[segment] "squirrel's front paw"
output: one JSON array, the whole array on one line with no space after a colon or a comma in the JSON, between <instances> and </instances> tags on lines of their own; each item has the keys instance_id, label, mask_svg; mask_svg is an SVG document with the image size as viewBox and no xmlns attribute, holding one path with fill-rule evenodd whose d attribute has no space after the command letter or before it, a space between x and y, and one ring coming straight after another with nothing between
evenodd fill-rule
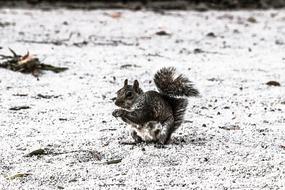
<instances>
[{"instance_id":1,"label":"squirrel's front paw","mask_svg":"<svg viewBox=\"0 0 285 190\"><path fill-rule=\"evenodd\" d=\"M124 110L120 109L117 109L113 111L112 114L114 117L120 117L124 115Z\"/></svg>"}]
</instances>

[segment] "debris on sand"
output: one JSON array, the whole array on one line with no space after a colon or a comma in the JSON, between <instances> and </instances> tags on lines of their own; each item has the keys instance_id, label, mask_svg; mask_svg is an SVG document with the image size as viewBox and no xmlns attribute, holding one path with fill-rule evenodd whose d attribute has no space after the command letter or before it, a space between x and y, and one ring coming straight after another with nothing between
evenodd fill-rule
<instances>
[{"instance_id":1,"label":"debris on sand","mask_svg":"<svg viewBox=\"0 0 285 190\"><path fill-rule=\"evenodd\" d=\"M103 13L106 15L111 17L112 18L117 19L122 17L122 13L120 12L113 12L111 13Z\"/></svg>"},{"instance_id":2,"label":"debris on sand","mask_svg":"<svg viewBox=\"0 0 285 190\"><path fill-rule=\"evenodd\" d=\"M139 143L135 142L122 141L118 143L121 145L137 145Z\"/></svg>"},{"instance_id":3,"label":"debris on sand","mask_svg":"<svg viewBox=\"0 0 285 190\"><path fill-rule=\"evenodd\" d=\"M68 121L68 119L66 118L59 118L59 121Z\"/></svg>"},{"instance_id":4,"label":"debris on sand","mask_svg":"<svg viewBox=\"0 0 285 190\"><path fill-rule=\"evenodd\" d=\"M43 99L47 99L58 98L61 96L59 95L49 95L37 94L36 100L37 99L41 99L42 98Z\"/></svg>"},{"instance_id":5,"label":"debris on sand","mask_svg":"<svg viewBox=\"0 0 285 190\"><path fill-rule=\"evenodd\" d=\"M161 36L170 36L171 34L167 32L162 30L163 31L159 31L155 33L156 35Z\"/></svg>"},{"instance_id":6,"label":"debris on sand","mask_svg":"<svg viewBox=\"0 0 285 190\"><path fill-rule=\"evenodd\" d=\"M0 22L0 28L2 28L10 26L15 26L15 23L7 22Z\"/></svg>"},{"instance_id":7,"label":"debris on sand","mask_svg":"<svg viewBox=\"0 0 285 190\"><path fill-rule=\"evenodd\" d=\"M257 21L255 17L249 17L247 20L248 22L253 23L257 23Z\"/></svg>"},{"instance_id":8,"label":"debris on sand","mask_svg":"<svg viewBox=\"0 0 285 190\"><path fill-rule=\"evenodd\" d=\"M24 157L30 157L35 156L46 155L47 153L48 152L44 149L39 149L35 150L25 155Z\"/></svg>"},{"instance_id":9,"label":"debris on sand","mask_svg":"<svg viewBox=\"0 0 285 190\"><path fill-rule=\"evenodd\" d=\"M240 130L240 127L237 125L230 125L228 126L219 126L220 129L229 130Z\"/></svg>"},{"instance_id":10,"label":"debris on sand","mask_svg":"<svg viewBox=\"0 0 285 190\"><path fill-rule=\"evenodd\" d=\"M3 62L0 62L0 68L3 68L23 73L31 73L33 76L38 77L42 72L42 70L47 70L52 71L56 73L59 73L64 71L68 69L69 68L61 67L57 67L50 65L42 63L40 61L38 58L33 56L29 54L29 52L25 55L23 56L16 54L13 50L9 48L9 49L13 55L12 56L0 55L0 60L3 60Z\"/></svg>"},{"instance_id":11,"label":"debris on sand","mask_svg":"<svg viewBox=\"0 0 285 190\"><path fill-rule=\"evenodd\" d=\"M24 109L30 109L30 107L28 106L17 106L15 107L8 108L10 109L8 110L17 111Z\"/></svg>"},{"instance_id":12,"label":"debris on sand","mask_svg":"<svg viewBox=\"0 0 285 190\"><path fill-rule=\"evenodd\" d=\"M223 82L225 80L218 78L210 78L206 80L209 80L207 81L216 82Z\"/></svg>"},{"instance_id":13,"label":"debris on sand","mask_svg":"<svg viewBox=\"0 0 285 190\"><path fill-rule=\"evenodd\" d=\"M13 94L13 96L24 97L28 96L28 94L24 94L16 93L18 94Z\"/></svg>"},{"instance_id":14,"label":"debris on sand","mask_svg":"<svg viewBox=\"0 0 285 190\"><path fill-rule=\"evenodd\" d=\"M211 32L210 32L205 36L215 38L217 37L215 33Z\"/></svg>"},{"instance_id":15,"label":"debris on sand","mask_svg":"<svg viewBox=\"0 0 285 190\"><path fill-rule=\"evenodd\" d=\"M77 150L67 151L63 151L47 148L39 148L41 149L37 149L23 156L24 157L31 157L35 156L39 158L39 157L48 155L49 156L56 156L66 154L70 154L75 157L77 157L79 162L86 162L94 160L100 161L102 158L101 152L100 154L99 152L92 150ZM116 162L115 160L114 162ZM107 162L106 164L108 164Z\"/></svg>"},{"instance_id":16,"label":"debris on sand","mask_svg":"<svg viewBox=\"0 0 285 190\"><path fill-rule=\"evenodd\" d=\"M135 68L140 68L140 66L133 64L125 64L123 65L122 66L121 64L120 69L124 69L132 67Z\"/></svg>"},{"instance_id":17,"label":"debris on sand","mask_svg":"<svg viewBox=\"0 0 285 190\"><path fill-rule=\"evenodd\" d=\"M13 180L19 178L27 177L28 176L32 174L26 173L19 173L17 174L16 174L8 178L9 180Z\"/></svg>"},{"instance_id":18,"label":"debris on sand","mask_svg":"<svg viewBox=\"0 0 285 190\"><path fill-rule=\"evenodd\" d=\"M112 164L117 164L121 162L123 160L121 159L117 159L113 160L110 160L105 162L105 164L109 165Z\"/></svg>"},{"instance_id":19,"label":"debris on sand","mask_svg":"<svg viewBox=\"0 0 285 190\"><path fill-rule=\"evenodd\" d=\"M281 86L281 84L279 82L275 81L270 81L266 83L266 85L271 86Z\"/></svg>"},{"instance_id":20,"label":"debris on sand","mask_svg":"<svg viewBox=\"0 0 285 190\"><path fill-rule=\"evenodd\" d=\"M194 54L202 53L206 52L202 50L203 49L195 48L193 51Z\"/></svg>"}]
</instances>

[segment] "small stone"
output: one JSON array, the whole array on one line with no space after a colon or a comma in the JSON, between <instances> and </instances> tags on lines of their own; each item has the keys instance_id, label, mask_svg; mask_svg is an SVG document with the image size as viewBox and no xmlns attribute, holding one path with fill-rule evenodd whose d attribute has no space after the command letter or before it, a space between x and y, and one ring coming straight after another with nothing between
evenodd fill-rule
<instances>
[{"instance_id":1,"label":"small stone","mask_svg":"<svg viewBox=\"0 0 285 190\"><path fill-rule=\"evenodd\" d=\"M281 84L279 82L275 81L270 81L266 83L266 85L271 86L281 86Z\"/></svg>"},{"instance_id":2,"label":"small stone","mask_svg":"<svg viewBox=\"0 0 285 190\"><path fill-rule=\"evenodd\" d=\"M201 50L203 49L195 48L193 52L195 53L193 54L203 53L205 51Z\"/></svg>"},{"instance_id":3,"label":"small stone","mask_svg":"<svg viewBox=\"0 0 285 190\"><path fill-rule=\"evenodd\" d=\"M45 149L39 149L35 150L31 152L24 156L25 157L29 157L42 155L46 155L47 153Z\"/></svg>"},{"instance_id":4,"label":"small stone","mask_svg":"<svg viewBox=\"0 0 285 190\"><path fill-rule=\"evenodd\" d=\"M205 36L215 38L216 37L215 33L211 32L210 32Z\"/></svg>"},{"instance_id":5,"label":"small stone","mask_svg":"<svg viewBox=\"0 0 285 190\"><path fill-rule=\"evenodd\" d=\"M251 16L252 17L250 17L246 20L251 23L257 23L257 20L255 18Z\"/></svg>"},{"instance_id":6,"label":"small stone","mask_svg":"<svg viewBox=\"0 0 285 190\"><path fill-rule=\"evenodd\" d=\"M170 36L170 33L169 33L165 31L159 31L155 33L156 35L163 36Z\"/></svg>"}]
</instances>

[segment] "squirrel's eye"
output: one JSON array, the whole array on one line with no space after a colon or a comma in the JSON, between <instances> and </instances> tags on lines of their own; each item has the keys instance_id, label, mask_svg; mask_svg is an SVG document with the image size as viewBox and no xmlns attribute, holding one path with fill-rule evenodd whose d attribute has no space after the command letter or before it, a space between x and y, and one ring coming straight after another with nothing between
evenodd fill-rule
<instances>
[{"instance_id":1,"label":"squirrel's eye","mask_svg":"<svg viewBox=\"0 0 285 190\"><path fill-rule=\"evenodd\" d=\"M126 95L126 97L132 97L132 92L127 92Z\"/></svg>"}]
</instances>

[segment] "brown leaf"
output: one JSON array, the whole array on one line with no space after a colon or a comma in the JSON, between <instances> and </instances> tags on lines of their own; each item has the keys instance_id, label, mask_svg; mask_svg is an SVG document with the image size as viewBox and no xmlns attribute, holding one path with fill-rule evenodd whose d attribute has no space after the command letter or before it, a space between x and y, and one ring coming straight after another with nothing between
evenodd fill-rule
<instances>
[{"instance_id":1,"label":"brown leaf","mask_svg":"<svg viewBox=\"0 0 285 190\"><path fill-rule=\"evenodd\" d=\"M115 19L121 18L122 17L122 13L120 12L113 12L111 13L105 13L106 15L111 17Z\"/></svg>"},{"instance_id":2,"label":"brown leaf","mask_svg":"<svg viewBox=\"0 0 285 190\"><path fill-rule=\"evenodd\" d=\"M17 174L16 174L8 178L8 179L13 180L13 179L26 177L32 174L26 173L19 173Z\"/></svg>"}]
</instances>

